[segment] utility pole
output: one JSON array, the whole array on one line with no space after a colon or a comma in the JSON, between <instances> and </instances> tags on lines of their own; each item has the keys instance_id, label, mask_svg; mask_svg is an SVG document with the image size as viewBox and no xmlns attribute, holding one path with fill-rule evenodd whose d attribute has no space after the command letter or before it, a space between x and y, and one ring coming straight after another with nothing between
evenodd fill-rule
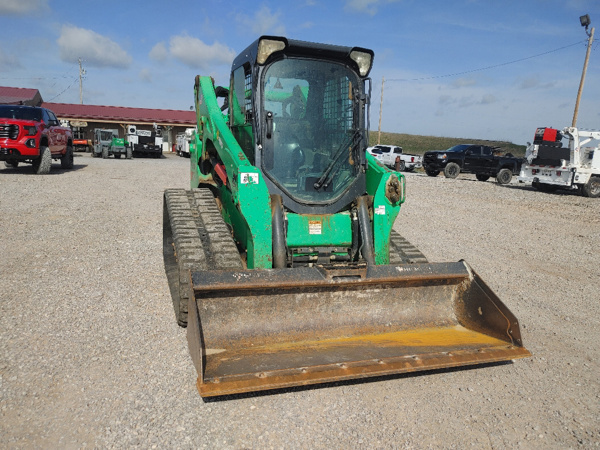
<instances>
[{"instance_id":1,"label":"utility pole","mask_svg":"<svg viewBox=\"0 0 600 450\"><path fill-rule=\"evenodd\" d=\"M383 100L384 84L384 77L382 77L381 96L380 104L379 117L378 137L377 142L378 146L380 144L381 132L382 111Z\"/></svg>"},{"instance_id":2,"label":"utility pole","mask_svg":"<svg viewBox=\"0 0 600 450\"><path fill-rule=\"evenodd\" d=\"M80 104L83 104L83 92L82 81L83 77L86 73L85 69L82 66L82 59L78 58L79 67L79 71L80 99Z\"/></svg>"},{"instance_id":3,"label":"utility pole","mask_svg":"<svg viewBox=\"0 0 600 450\"><path fill-rule=\"evenodd\" d=\"M586 33L589 37L588 42L586 55L581 78L576 101L573 119L572 123L572 127L576 127L579 105L582 92L585 80L588 64L591 49L593 41L595 28L593 27L591 28L591 32L587 34L587 28L591 22L588 14L580 17L581 25L586 27Z\"/></svg>"}]
</instances>

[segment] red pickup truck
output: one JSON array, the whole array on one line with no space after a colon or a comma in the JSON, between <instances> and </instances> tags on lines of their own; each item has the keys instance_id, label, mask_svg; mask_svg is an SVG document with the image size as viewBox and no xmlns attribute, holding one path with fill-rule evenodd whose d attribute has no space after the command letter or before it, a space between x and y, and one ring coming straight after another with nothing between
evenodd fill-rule
<instances>
[{"instance_id":1,"label":"red pickup truck","mask_svg":"<svg viewBox=\"0 0 600 450\"><path fill-rule=\"evenodd\" d=\"M6 167L16 167L21 163L31 163L36 174L46 174L50 172L52 160L60 160L62 169L71 169L73 165L73 157L72 136L70 128L62 127L53 112L45 108L40 107L13 105L0 105L0 160L5 162Z\"/></svg>"}]
</instances>

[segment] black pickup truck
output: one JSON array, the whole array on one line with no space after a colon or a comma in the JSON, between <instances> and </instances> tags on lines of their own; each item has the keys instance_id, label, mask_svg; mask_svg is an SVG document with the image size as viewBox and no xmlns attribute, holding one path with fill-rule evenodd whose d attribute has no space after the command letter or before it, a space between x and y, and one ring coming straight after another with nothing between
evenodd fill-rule
<instances>
[{"instance_id":1,"label":"black pickup truck","mask_svg":"<svg viewBox=\"0 0 600 450\"><path fill-rule=\"evenodd\" d=\"M499 184L508 184L511 180L513 175L517 175L520 170L522 159L514 157L509 153L503 156L497 155L499 149L483 145L460 144L443 151L430 151L425 153L423 159L423 166L428 176L436 177L442 170L447 178L456 178L461 172L475 174L478 181L485 181L494 176Z\"/></svg>"}]
</instances>

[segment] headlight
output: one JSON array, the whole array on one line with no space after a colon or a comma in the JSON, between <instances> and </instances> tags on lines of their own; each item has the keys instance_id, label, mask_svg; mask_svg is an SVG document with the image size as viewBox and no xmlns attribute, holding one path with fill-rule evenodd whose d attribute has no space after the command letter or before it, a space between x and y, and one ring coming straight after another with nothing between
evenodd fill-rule
<instances>
[{"instance_id":1,"label":"headlight","mask_svg":"<svg viewBox=\"0 0 600 450\"><path fill-rule=\"evenodd\" d=\"M438 154L437 157L439 159L447 159L447 154Z\"/></svg>"},{"instance_id":2,"label":"headlight","mask_svg":"<svg viewBox=\"0 0 600 450\"><path fill-rule=\"evenodd\" d=\"M35 136L37 133L37 128L34 126L25 127L26 131L27 129L27 135L30 136Z\"/></svg>"},{"instance_id":3,"label":"headlight","mask_svg":"<svg viewBox=\"0 0 600 450\"><path fill-rule=\"evenodd\" d=\"M370 70L372 65L373 55L371 52L359 50L360 49L353 49L350 54L350 58L356 62L359 68L359 72L362 77L367 76Z\"/></svg>"},{"instance_id":4,"label":"headlight","mask_svg":"<svg viewBox=\"0 0 600 450\"><path fill-rule=\"evenodd\" d=\"M261 65L265 63L268 58L271 54L281 50L285 49L286 45L286 41L280 40L271 39L267 38L268 39L261 39L258 46L257 63Z\"/></svg>"}]
</instances>

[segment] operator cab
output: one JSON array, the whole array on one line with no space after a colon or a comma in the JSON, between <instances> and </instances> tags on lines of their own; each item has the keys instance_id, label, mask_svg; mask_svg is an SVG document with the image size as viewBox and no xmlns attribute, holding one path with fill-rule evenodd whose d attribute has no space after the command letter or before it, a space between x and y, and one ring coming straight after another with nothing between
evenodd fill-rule
<instances>
[{"instance_id":1,"label":"operator cab","mask_svg":"<svg viewBox=\"0 0 600 450\"><path fill-rule=\"evenodd\" d=\"M365 178L368 119L366 112L371 84L367 77L372 65L373 52L367 49L316 44L277 37L261 37L235 59L233 66L229 101L230 109L230 126L237 140L252 163L261 170L271 193L281 195L284 206L297 213L321 213L338 212L365 192Z\"/></svg>"}]
</instances>

